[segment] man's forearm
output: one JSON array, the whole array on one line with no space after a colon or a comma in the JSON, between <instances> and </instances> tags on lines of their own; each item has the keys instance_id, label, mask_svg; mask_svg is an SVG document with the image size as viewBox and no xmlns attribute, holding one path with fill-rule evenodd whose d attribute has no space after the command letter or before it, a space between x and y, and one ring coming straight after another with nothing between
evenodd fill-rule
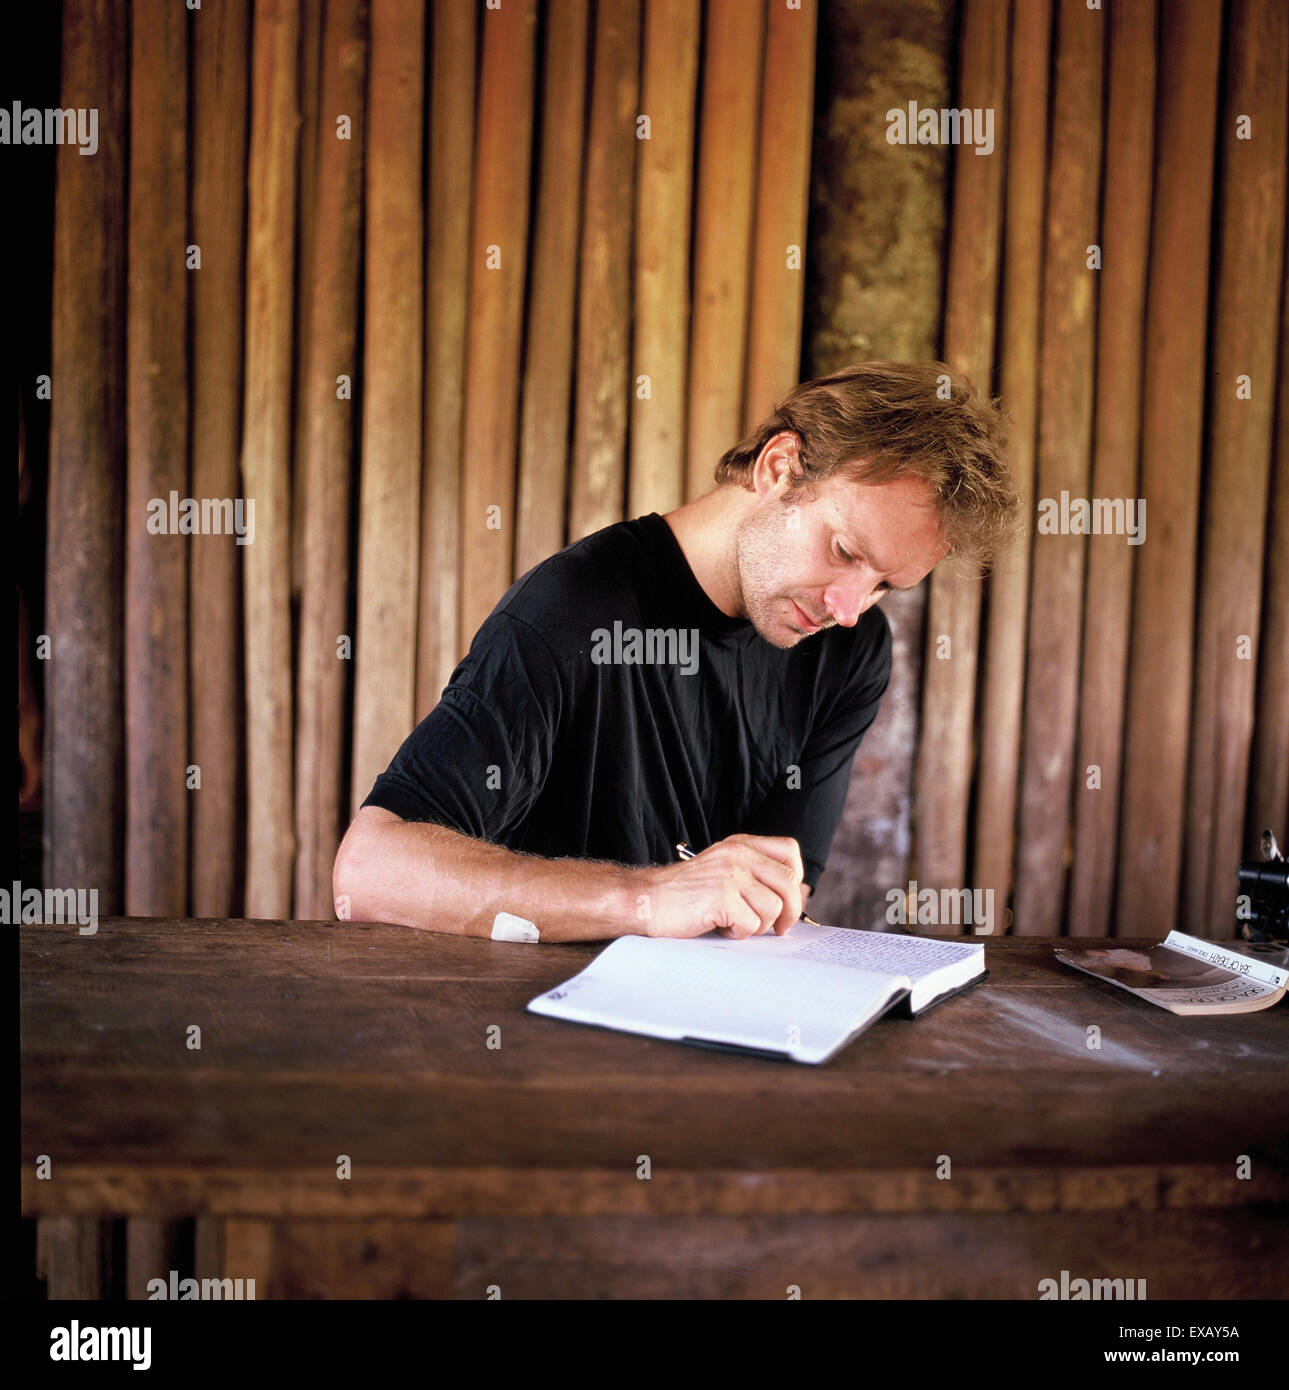
<instances>
[{"instance_id":1,"label":"man's forearm","mask_svg":"<svg viewBox=\"0 0 1289 1390\"><path fill-rule=\"evenodd\" d=\"M388 812L369 807L361 810L345 837L336 861L333 878L337 914L346 919L380 921L472 936L490 936L497 913L506 912L535 923L543 941L598 940L630 934L646 935L648 922L639 915L643 871L609 863L572 859L548 859L517 853L434 824L406 822Z\"/></svg>"}]
</instances>

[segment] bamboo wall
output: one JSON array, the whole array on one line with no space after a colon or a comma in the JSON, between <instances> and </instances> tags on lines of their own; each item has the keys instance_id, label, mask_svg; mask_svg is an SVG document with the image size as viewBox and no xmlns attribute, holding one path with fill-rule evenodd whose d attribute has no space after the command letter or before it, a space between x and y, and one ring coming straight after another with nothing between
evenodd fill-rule
<instances>
[{"instance_id":1,"label":"bamboo wall","mask_svg":"<svg viewBox=\"0 0 1289 1390\"><path fill-rule=\"evenodd\" d=\"M1118 535L1031 534L982 589L943 570L931 577L916 795L915 875L920 883L994 889L997 903L1010 900L1020 934L1161 935L1173 926L1208 937L1232 932L1236 862L1253 856L1264 824L1284 838L1289 816L1289 667L1285 495L1289 487L1289 403L1284 256L1289 15L1275 0L1136 0L1091 11L1083 0L1017 0L1009 17L1008 0L963 0L959 105L998 108L997 162L956 150L944 341L946 359L982 381L990 374L1013 418L1010 461L1032 518L1040 498L1146 498L1146 539L1134 548Z\"/></svg>"},{"instance_id":2,"label":"bamboo wall","mask_svg":"<svg viewBox=\"0 0 1289 1390\"><path fill-rule=\"evenodd\" d=\"M571 539L706 490L718 456L816 365L802 352L817 30L815 0L503 0L498 7L466 0L209 0L195 12L163 0L64 0L61 105L100 108L99 154L57 153L48 474L45 882L98 886L103 913L330 917L330 864L343 827L407 732L433 705L472 634L512 579ZM994 887L1025 933L1160 934L1172 925L1218 936L1252 831L1289 821L1289 350L1283 275L1289 18L1276 0L1139 0L1092 11L1080 0L946 1L958 23L953 105L995 108L995 153L958 148L947 163L942 355L1002 397L1012 416L1011 460L1024 496L1146 497L1148 537L1032 535L984 585L937 571L927 600L909 873L926 885ZM255 540L148 534L147 502L169 495L255 499ZM814 284L822 304L844 287Z\"/></svg>"},{"instance_id":3,"label":"bamboo wall","mask_svg":"<svg viewBox=\"0 0 1289 1390\"><path fill-rule=\"evenodd\" d=\"M413 2L406 0L209 0L200 10L149 0L66 0L61 105L101 107L101 156L59 151L54 286L54 393L50 460L49 627L57 645L47 690L46 880L99 884L103 910L149 915L331 916L330 867L343 827L412 725L433 706L474 631L513 578L569 541L628 515L671 508L708 481L716 456L799 379L816 6L728 0ZM148 533L147 502L177 496L255 498L255 540Z\"/></svg>"}]
</instances>

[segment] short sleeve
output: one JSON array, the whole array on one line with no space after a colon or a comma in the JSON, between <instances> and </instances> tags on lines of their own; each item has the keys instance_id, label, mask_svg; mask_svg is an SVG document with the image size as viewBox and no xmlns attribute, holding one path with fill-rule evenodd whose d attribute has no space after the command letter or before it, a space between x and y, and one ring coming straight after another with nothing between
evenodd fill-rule
<instances>
[{"instance_id":1,"label":"short sleeve","mask_svg":"<svg viewBox=\"0 0 1289 1390\"><path fill-rule=\"evenodd\" d=\"M408 736L363 803L387 809L404 820L435 823L490 842L502 842L510 830L524 819L546 781L564 704L564 692L559 665L544 638L526 622L504 611L495 611L481 627L438 704Z\"/></svg>"},{"instance_id":2,"label":"short sleeve","mask_svg":"<svg viewBox=\"0 0 1289 1390\"><path fill-rule=\"evenodd\" d=\"M856 657L846 682L817 714L800 757L797 773L766 797L750 817L745 828L751 833L794 837L800 843L805 881L814 892L826 863L846 799L853 761L861 740L875 718L890 677L892 644L889 624L880 610L870 609L876 619L857 646Z\"/></svg>"}]
</instances>

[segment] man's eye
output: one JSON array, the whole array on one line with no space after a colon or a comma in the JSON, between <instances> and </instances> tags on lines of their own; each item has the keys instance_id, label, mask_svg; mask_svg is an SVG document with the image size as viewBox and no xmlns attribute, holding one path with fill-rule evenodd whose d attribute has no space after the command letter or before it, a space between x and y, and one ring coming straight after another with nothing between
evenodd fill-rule
<instances>
[{"instance_id":1,"label":"man's eye","mask_svg":"<svg viewBox=\"0 0 1289 1390\"><path fill-rule=\"evenodd\" d=\"M839 543L836 547L836 551L838 555L843 561L848 562L852 561L854 557L847 553Z\"/></svg>"}]
</instances>

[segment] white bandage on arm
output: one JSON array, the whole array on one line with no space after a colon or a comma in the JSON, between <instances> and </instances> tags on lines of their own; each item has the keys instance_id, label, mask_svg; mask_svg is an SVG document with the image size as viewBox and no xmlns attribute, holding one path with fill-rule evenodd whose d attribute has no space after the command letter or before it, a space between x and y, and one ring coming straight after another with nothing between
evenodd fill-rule
<instances>
[{"instance_id":1,"label":"white bandage on arm","mask_svg":"<svg viewBox=\"0 0 1289 1390\"><path fill-rule=\"evenodd\" d=\"M540 932L534 923L516 915L502 911L495 916L491 932L491 939L527 943L535 943L540 941Z\"/></svg>"}]
</instances>

